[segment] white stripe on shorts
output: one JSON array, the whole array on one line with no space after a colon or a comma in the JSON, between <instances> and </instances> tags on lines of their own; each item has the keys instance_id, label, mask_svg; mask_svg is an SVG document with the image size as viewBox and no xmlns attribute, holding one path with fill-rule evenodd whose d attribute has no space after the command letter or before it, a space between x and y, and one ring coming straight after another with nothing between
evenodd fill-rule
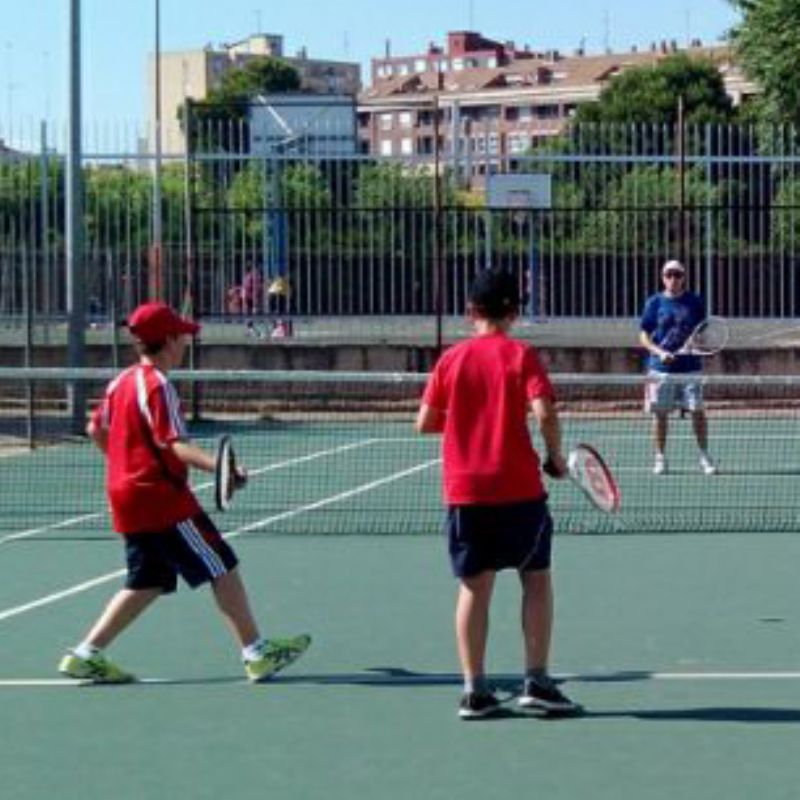
<instances>
[{"instance_id":1,"label":"white stripe on shorts","mask_svg":"<svg viewBox=\"0 0 800 800\"><path fill-rule=\"evenodd\" d=\"M177 528L183 538L189 546L198 556L206 566L211 577L216 578L226 574L227 570L219 555L214 550L204 539L192 520L188 519L181 522L177 523Z\"/></svg>"}]
</instances>

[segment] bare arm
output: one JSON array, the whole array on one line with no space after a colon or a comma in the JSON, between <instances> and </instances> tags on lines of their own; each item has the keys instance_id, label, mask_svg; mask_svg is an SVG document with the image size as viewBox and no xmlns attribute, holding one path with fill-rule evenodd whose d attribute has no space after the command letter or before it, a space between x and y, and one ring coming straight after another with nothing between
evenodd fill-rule
<instances>
[{"instance_id":1,"label":"bare arm","mask_svg":"<svg viewBox=\"0 0 800 800\"><path fill-rule=\"evenodd\" d=\"M105 454L107 453L108 445L108 431L104 428L96 424L93 419L88 422L86 430L87 435L91 438L95 445Z\"/></svg>"},{"instance_id":2,"label":"bare arm","mask_svg":"<svg viewBox=\"0 0 800 800\"><path fill-rule=\"evenodd\" d=\"M546 447L546 462L551 466L548 470L552 477L561 478L567 474L567 464L562 452L561 428L557 411L552 401L548 397L535 398L531 403L531 409L540 431Z\"/></svg>"},{"instance_id":3,"label":"bare arm","mask_svg":"<svg viewBox=\"0 0 800 800\"><path fill-rule=\"evenodd\" d=\"M215 469L215 458L198 446L186 440L175 440L170 445L173 454L181 461L188 466L197 468L207 472L213 472Z\"/></svg>"},{"instance_id":4,"label":"bare arm","mask_svg":"<svg viewBox=\"0 0 800 800\"><path fill-rule=\"evenodd\" d=\"M662 362L667 363L674 360L675 355L661 348L653 342L650 336L646 331L641 330L639 339L641 344L653 355L659 358Z\"/></svg>"},{"instance_id":5,"label":"bare arm","mask_svg":"<svg viewBox=\"0 0 800 800\"><path fill-rule=\"evenodd\" d=\"M415 429L418 433L425 434L440 433L443 431L445 422L445 412L427 405L423 404L420 408L415 424Z\"/></svg>"}]
</instances>

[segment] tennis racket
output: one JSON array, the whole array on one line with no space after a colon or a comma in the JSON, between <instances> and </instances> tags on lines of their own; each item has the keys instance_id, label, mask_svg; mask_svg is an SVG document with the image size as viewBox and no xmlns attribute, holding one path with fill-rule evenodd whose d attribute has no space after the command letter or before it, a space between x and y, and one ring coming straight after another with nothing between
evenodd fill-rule
<instances>
[{"instance_id":1,"label":"tennis racket","mask_svg":"<svg viewBox=\"0 0 800 800\"><path fill-rule=\"evenodd\" d=\"M708 317L697 326L680 348L676 351L675 355L713 356L718 353L727 345L730 335L729 327L726 321L719 317Z\"/></svg>"},{"instance_id":2,"label":"tennis racket","mask_svg":"<svg viewBox=\"0 0 800 800\"><path fill-rule=\"evenodd\" d=\"M230 506L235 491L243 487L247 481L246 473L238 466L230 437L226 435L220 438L217 447L215 465L215 480L214 484L216 508L220 511L226 511Z\"/></svg>"},{"instance_id":3,"label":"tennis racket","mask_svg":"<svg viewBox=\"0 0 800 800\"><path fill-rule=\"evenodd\" d=\"M580 443L569 453L567 459L567 475L576 486L582 491L595 507L606 513L617 513L621 506L621 494L613 474L600 455L591 445ZM558 478L562 476L556 470L549 458L542 467L548 475Z\"/></svg>"}]
</instances>

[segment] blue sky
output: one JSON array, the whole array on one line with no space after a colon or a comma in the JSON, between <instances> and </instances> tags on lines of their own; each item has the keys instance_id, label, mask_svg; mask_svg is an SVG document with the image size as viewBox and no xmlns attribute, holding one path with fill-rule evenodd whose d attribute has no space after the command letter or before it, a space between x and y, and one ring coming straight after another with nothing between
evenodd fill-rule
<instances>
[{"instance_id":1,"label":"blue sky","mask_svg":"<svg viewBox=\"0 0 800 800\"><path fill-rule=\"evenodd\" d=\"M423 52L429 41L442 41L447 31L472 27L492 38L530 44L535 49L555 48L572 51L584 38L588 52L601 52L607 42L613 49L626 49L635 44L646 48L652 40L699 38L706 42L718 41L737 19L726 0L668 0L644 3L640 0L574 0L570 2L536 2L532 0L408 0L396 3L367 0L330 0L260 3L254 0L161 0L162 42L163 49L184 49L243 38L260 26L262 30L283 34L288 55L306 45L311 57L360 61L365 79L370 57L382 54L388 37L395 54ZM32 124L43 117L64 119L67 93L67 30L69 0L4 0L3 26L0 30L0 130L6 129L9 115L19 124ZM153 0L82 0L84 116L88 124L98 120L141 121L146 119L145 65L153 40Z\"/></svg>"}]
</instances>

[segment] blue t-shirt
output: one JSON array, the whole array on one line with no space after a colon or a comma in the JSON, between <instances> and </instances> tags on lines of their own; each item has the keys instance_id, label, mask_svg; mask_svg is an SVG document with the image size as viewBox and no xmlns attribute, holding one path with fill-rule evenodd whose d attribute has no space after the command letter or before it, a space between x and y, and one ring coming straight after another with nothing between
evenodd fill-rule
<instances>
[{"instance_id":1,"label":"blue t-shirt","mask_svg":"<svg viewBox=\"0 0 800 800\"><path fill-rule=\"evenodd\" d=\"M676 352L686 341L692 332L706 317L703 300L697 294L685 292L677 297L669 297L662 293L651 296L646 302L640 324L641 330L647 333L654 344L669 352ZM682 373L700 371L702 362L699 357L691 355L679 355L673 362L666 364L653 354L649 354L646 362L649 369L669 373Z\"/></svg>"}]
</instances>

